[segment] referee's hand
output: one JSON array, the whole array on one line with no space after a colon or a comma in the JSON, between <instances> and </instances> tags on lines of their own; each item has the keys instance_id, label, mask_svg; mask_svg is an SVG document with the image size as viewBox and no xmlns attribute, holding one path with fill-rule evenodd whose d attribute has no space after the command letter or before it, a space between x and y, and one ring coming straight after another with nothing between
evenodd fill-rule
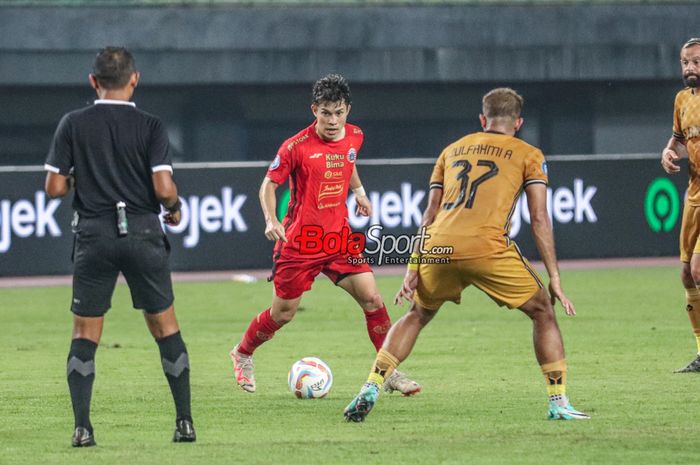
<instances>
[{"instance_id":1,"label":"referee's hand","mask_svg":"<svg viewBox=\"0 0 700 465\"><path fill-rule=\"evenodd\" d=\"M163 217L164 223L167 225L172 226L176 226L180 223L181 219L181 212L182 211L179 210L172 212L166 212Z\"/></svg>"},{"instance_id":2,"label":"referee's hand","mask_svg":"<svg viewBox=\"0 0 700 465\"><path fill-rule=\"evenodd\" d=\"M287 240L284 227L279 222L276 218L271 219L266 222L265 235L267 239L272 241L276 241L280 240L287 243Z\"/></svg>"}]
</instances>

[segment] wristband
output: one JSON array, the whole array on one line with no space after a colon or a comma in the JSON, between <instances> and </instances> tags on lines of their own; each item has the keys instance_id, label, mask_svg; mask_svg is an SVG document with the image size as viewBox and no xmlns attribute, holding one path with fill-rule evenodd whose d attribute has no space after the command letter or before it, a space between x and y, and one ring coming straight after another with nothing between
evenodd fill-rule
<instances>
[{"instance_id":1,"label":"wristband","mask_svg":"<svg viewBox=\"0 0 700 465\"><path fill-rule=\"evenodd\" d=\"M352 189L353 193L358 197L366 196L366 193L362 185L360 186Z\"/></svg>"},{"instance_id":2,"label":"wristband","mask_svg":"<svg viewBox=\"0 0 700 465\"><path fill-rule=\"evenodd\" d=\"M172 213L176 212L180 210L182 205L180 200L179 197L178 198L175 204L174 204L170 207L165 207L166 210L168 210L168 212Z\"/></svg>"},{"instance_id":3,"label":"wristband","mask_svg":"<svg viewBox=\"0 0 700 465\"><path fill-rule=\"evenodd\" d=\"M419 269L420 255L419 253L415 252L413 252L410 256L407 268L410 271L416 271Z\"/></svg>"}]
</instances>

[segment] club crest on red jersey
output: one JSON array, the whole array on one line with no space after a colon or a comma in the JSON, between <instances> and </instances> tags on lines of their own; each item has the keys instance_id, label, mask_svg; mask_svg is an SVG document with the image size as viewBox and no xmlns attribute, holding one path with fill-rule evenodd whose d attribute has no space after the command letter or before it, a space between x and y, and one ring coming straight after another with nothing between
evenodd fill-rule
<instances>
[{"instance_id":1,"label":"club crest on red jersey","mask_svg":"<svg viewBox=\"0 0 700 465\"><path fill-rule=\"evenodd\" d=\"M347 158L350 163L354 163L356 159L357 155L357 153L356 151L352 146L347 153Z\"/></svg>"}]
</instances>

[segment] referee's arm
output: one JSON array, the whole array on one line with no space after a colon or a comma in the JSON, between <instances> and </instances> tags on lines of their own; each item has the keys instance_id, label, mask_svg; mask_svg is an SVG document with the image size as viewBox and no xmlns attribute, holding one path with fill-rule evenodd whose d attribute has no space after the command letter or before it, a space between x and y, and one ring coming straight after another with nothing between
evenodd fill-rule
<instances>
[{"instance_id":1,"label":"referee's arm","mask_svg":"<svg viewBox=\"0 0 700 465\"><path fill-rule=\"evenodd\" d=\"M71 186L71 177L62 175L54 172L48 172L45 181L45 191L50 198L64 197L70 190Z\"/></svg>"},{"instance_id":2,"label":"referee's arm","mask_svg":"<svg viewBox=\"0 0 700 465\"><path fill-rule=\"evenodd\" d=\"M169 170L162 170L152 173L152 179L155 193L158 200L167 211L164 219L166 224L175 225L179 224L181 216L180 207L181 209L181 203L179 199L176 185Z\"/></svg>"},{"instance_id":3,"label":"referee's arm","mask_svg":"<svg viewBox=\"0 0 700 465\"><path fill-rule=\"evenodd\" d=\"M74 166L74 159L73 161L70 115L68 114L62 117L55 132L44 167L47 172L44 188L48 196L52 198L62 197L69 193L70 189L74 186L74 179L71 174Z\"/></svg>"}]
</instances>

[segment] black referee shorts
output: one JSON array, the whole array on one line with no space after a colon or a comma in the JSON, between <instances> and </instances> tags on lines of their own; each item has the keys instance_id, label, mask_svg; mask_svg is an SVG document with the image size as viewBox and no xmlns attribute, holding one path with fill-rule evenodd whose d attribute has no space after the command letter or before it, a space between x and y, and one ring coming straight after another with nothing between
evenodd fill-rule
<instances>
[{"instance_id":1,"label":"black referee shorts","mask_svg":"<svg viewBox=\"0 0 700 465\"><path fill-rule=\"evenodd\" d=\"M134 308L144 310L149 313L158 313L169 308L174 301L169 262L169 244L160 224L158 216L154 214L128 216L129 232L127 236L119 237L116 230L116 210L114 215L109 215L98 218L81 218L75 233L73 259L74 263L72 312L79 316L96 317L104 315L111 306L111 300L119 272L124 275L131 293Z\"/></svg>"}]
</instances>

